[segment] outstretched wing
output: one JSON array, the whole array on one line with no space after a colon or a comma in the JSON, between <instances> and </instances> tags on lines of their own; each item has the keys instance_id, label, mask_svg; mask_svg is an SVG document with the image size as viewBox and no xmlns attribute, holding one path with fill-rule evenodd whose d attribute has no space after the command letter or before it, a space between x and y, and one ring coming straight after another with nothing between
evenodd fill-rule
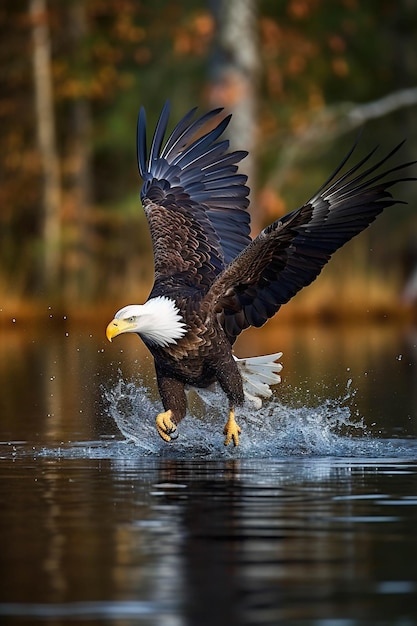
<instances>
[{"instance_id":1,"label":"outstretched wing","mask_svg":"<svg viewBox=\"0 0 417 626\"><path fill-rule=\"evenodd\" d=\"M375 149L343 175L337 177L353 152L353 148L332 175L314 196L303 206L271 224L239 255L216 281L207 295L232 343L241 331L249 326L260 326L276 313L280 307L316 278L333 253L344 244L367 227L386 207L402 202L393 198L388 189L398 182L417 179L403 177L402 171L414 163L406 163L381 172L381 167L395 154L402 143L381 160L363 170L361 169L373 156Z\"/></svg>"},{"instance_id":2,"label":"outstretched wing","mask_svg":"<svg viewBox=\"0 0 417 626\"><path fill-rule=\"evenodd\" d=\"M231 120L229 115L203 135L200 130L214 121L223 109L216 109L192 122L196 109L192 109L178 124L163 146L169 115L169 103L166 103L159 118L148 155L146 141L146 122L144 108L139 113L137 133L137 155L139 172L144 181L140 195L149 225L153 244L155 268L155 284L163 282L166 287L190 286L207 290L215 278L250 242L250 218L247 209L249 188L245 185L247 177L237 173L239 162L248 154L243 151L228 152L229 141L217 141Z\"/></svg>"}]
</instances>

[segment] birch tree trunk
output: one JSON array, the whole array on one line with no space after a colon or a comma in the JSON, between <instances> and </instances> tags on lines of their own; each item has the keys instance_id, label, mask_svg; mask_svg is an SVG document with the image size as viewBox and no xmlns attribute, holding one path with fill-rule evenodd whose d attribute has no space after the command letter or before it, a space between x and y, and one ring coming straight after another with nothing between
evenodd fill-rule
<instances>
[{"instance_id":1,"label":"birch tree trunk","mask_svg":"<svg viewBox=\"0 0 417 626\"><path fill-rule=\"evenodd\" d=\"M244 149L249 151L249 155L242 163L241 170L248 175L248 183L251 188L251 201L253 202L256 190L257 106L258 78L260 69L257 23L257 0L211 0L212 11L216 21L216 37L211 66L211 78L210 103L214 106L225 106L234 116L227 132L233 149ZM256 211L252 216L256 218ZM258 230L256 224L254 230Z\"/></svg>"},{"instance_id":2,"label":"birch tree trunk","mask_svg":"<svg viewBox=\"0 0 417 626\"><path fill-rule=\"evenodd\" d=\"M33 46L33 69L35 98L37 137L43 177L43 202L42 225L43 252L42 265L42 286L50 294L56 289L60 268L61 218L60 214L61 202L61 185L59 159L56 143L51 64L51 50L49 26L48 27L46 0L29 0L29 13L31 21Z\"/></svg>"}]
</instances>

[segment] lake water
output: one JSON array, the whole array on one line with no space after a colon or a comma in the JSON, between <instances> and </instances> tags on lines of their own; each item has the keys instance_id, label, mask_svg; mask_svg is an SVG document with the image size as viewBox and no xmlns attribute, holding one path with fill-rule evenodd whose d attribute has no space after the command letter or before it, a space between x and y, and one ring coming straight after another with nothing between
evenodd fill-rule
<instances>
[{"instance_id":1,"label":"lake water","mask_svg":"<svg viewBox=\"0 0 417 626\"><path fill-rule=\"evenodd\" d=\"M353 327L273 327L268 331L248 332L238 347L239 356L283 350L283 381L272 399L256 414L248 408L240 410L241 446L224 448L222 430L228 412L223 396L213 395L206 406L195 397L176 442L167 445L155 434L154 419L160 408L152 364L138 339L123 336L108 345L101 327L88 329L58 324L48 318L41 333L16 322L0 329L0 539L0 624L85 624L181 626L307 624L346 626L368 624L417 624L417 330L389 325Z\"/></svg>"}]
</instances>

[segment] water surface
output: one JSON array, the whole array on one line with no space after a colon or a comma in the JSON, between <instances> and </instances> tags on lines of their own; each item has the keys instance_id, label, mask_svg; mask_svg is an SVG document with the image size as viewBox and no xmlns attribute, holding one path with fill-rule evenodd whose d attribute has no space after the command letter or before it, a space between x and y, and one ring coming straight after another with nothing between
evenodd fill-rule
<instances>
[{"instance_id":1,"label":"water surface","mask_svg":"<svg viewBox=\"0 0 417 626\"><path fill-rule=\"evenodd\" d=\"M238 356L283 349L283 381L273 400L258 413L243 409L238 420L243 430L240 448L223 447L224 399L214 395L206 407L196 398L175 443L167 446L155 433L154 418L160 407L151 363L139 343L127 337L109 346L98 332L86 332L71 326L51 330L47 325L43 333L13 328L13 332L2 332L0 352L0 487L2 548L0 554L0 623L197 625L228 624L417 624L417 475L416 340L414 330L385 326L356 329L285 328L266 334L248 334Z\"/></svg>"}]
</instances>

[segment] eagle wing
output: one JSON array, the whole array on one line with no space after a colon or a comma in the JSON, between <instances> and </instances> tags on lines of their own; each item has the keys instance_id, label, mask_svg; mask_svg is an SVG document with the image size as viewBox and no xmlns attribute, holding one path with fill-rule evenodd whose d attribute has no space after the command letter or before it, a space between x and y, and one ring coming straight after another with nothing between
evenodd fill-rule
<instances>
[{"instance_id":1,"label":"eagle wing","mask_svg":"<svg viewBox=\"0 0 417 626\"><path fill-rule=\"evenodd\" d=\"M276 221L262 231L253 241L225 270L217 279L206 297L232 343L242 330L250 326L260 327L299 291L313 281L336 250L367 227L385 208L397 203L405 203L393 198L388 189L398 182L416 179L403 177L401 172L414 163L407 163L385 170L380 168L401 148L401 144L377 162L362 169L375 153L375 149L358 163L342 175L338 176L354 150L355 146L320 189L306 204Z\"/></svg>"},{"instance_id":2,"label":"eagle wing","mask_svg":"<svg viewBox=\"0 0 417 626\"><path fill-rule=\"evenodd\" d=\"M231 116L227 116L206 133L201 131L221 113L222 109L215 109L192 122L196 109L192 109L178 124L163 145L169 117L168 101L162 111L154 133L149 153L147 152L145 111L142 107L138 118L137 135L137 156L139 172L143 180L141 199L149 225L153 246L155 270L155 288L163 288L165 294L169 288L190 287L206 291L216 277L250 242L250 217L247 209L249 188L245 185L247 177L237 173L239 163L248 153L243 151L228 152L229 144L227 140L217 141L229 123Z\"/></svg>"}]
</instances>

